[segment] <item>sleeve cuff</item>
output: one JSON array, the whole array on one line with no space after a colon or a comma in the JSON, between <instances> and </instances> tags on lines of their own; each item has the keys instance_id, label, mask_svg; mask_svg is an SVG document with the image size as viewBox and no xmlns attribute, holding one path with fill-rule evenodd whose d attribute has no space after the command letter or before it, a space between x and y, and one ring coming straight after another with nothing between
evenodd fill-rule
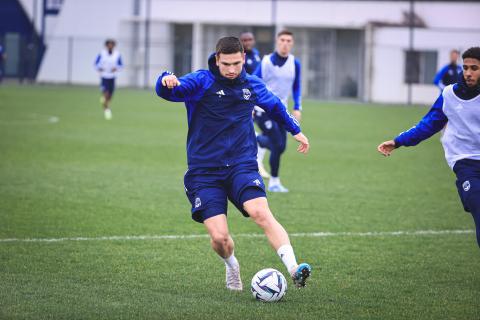
<instances>
[{"instance_id":1,"label":"sleeve cuff","mask_svg":"<svg viewBox=\"0 0 480 320\"><path fill-rule=\"evenodd\" d=\"M395 148L398 148L403 145L401 142L402 141L398 138L400 137L396 137L394 140L395 144Z\"/></svg>"}]
</instances>

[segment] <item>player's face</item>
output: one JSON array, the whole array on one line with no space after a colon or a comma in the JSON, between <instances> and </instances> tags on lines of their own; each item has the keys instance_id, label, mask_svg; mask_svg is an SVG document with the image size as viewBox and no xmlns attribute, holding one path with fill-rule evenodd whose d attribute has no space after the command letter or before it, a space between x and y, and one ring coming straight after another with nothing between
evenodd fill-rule
<instances>
[{"instance_id":1,"label":"player's face","mask_svg":"<svg viewBox=\"0 0 480 320\"><path fill-rule=\"evenodd\" d=\"M286 56L290 53L294 43L293 38L291 35L282 35L278 37L277 36L276 48L277 52L282 56Z\"/></svg>"},{"instance_id":2,"label":"player's face","mask_svg":"<svg viewBox=\"0 0 480 320\"><path fill-rule=\"evenodd\" d=\"M241 34L240 41L241 41L243 46L246 51L251 51L255 45L255 40L253 34L249 33L247 33L242 35Z\"/></svg>"},{"instance_id":3,"label":"player's face","mask_svg":"<svg viewBox=\"0 0 480 320\"><path fill-rule=\"evenodd\" d=\"M115 46L116 45L112 42L109 42L106 44L107 50L112 51Z\"/></svg>"},{"instance_id":4,"label":"player's face","mask_svg":"<svg viewBox=\"0 0 480 320\"><path fill-rule=\"evenodd\" d=\"M221 75L229 79L234 79L238 77L242 71L245 59L245 55L241 52L230 54L225 54L221 53L216 56L216 63L219 68Z\"/></svg>"},{"instance_id":5,"label":"player's face","mask_svg":"<svg viewBox=\"0 0 480 320\"><path fill-rule=\"evenodd\" d=\"M463 60L463 72L466 83L468 87L472 87L480 85L480 60L479 60L472 58L467 58Z\"/></svg>"},{"instance_id":6,"label":"player's face","mask_svg":"<svg viewBox=\"0 0 480 320\"><path fill-rule=\"evenodd\" d=\"M451 63L457 63L457 61L459 57L459 56L458 52L454 51L453 50L450 54L450 59Z\"/></svg>"}]
</instances>

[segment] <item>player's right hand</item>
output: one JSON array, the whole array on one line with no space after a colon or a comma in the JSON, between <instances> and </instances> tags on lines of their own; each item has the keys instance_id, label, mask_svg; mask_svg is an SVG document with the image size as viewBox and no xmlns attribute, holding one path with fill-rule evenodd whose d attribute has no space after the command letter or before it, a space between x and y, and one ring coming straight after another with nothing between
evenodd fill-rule
<instances>
[{"instance_id":1,"label":"player's right hand","mask_svg":"<svg viewBox=\"0 0 480 320\"><path fill-rule=\"evenodd\" d=\"M390 140L382 143L377 147L377 151L384 155L385 156L390 156L393 151L394 151L396 147L395 142L394 140Z\"/></svg>"},{"instance_id":2,"label":"player's right hand","mask_svg":"<svg viewBox=\"0 0 480 320\"><path fill-rule=\"evenodd\" d=\"M162 85L168 87L166 88L171 89L175 87L180 85L180 83L175 75L167 75L162 78Z\"/></svg>"}]
</instances>

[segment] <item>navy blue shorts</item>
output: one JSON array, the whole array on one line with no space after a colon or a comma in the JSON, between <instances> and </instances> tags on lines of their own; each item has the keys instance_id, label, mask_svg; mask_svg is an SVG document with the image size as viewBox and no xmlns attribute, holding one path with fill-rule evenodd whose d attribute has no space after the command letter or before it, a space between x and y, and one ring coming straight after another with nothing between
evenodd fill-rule
<instances>
[{"instance_id":1,"label":"navy blue shorts","mask_svg":"<svg viewBox=\"0 0 480 320\"><path fill-rule=\"evenodd\" d=\"M113 78L109 79L105 78L101 78L101 82L100 87L102 92L107 92L111 94L109 95L112 95L115 89L115 79Z\"/></svg>"},{"instance_id":2,"label":"navy blue shorts","mask_svg":"<svg viewBox=\"0 0 480 320\"><path fill-rule=\"evenodd\" d=\"M466 212L471 212L473 207L477 208L480 207L480 160L464 159L456 162L453 169L457 177L456 185L458 190L458 192L465 210Z\"/></svg>"},{"instance_id":3,"label":"navy blue shorts","mask_svg":"<svg viewBox=\"0 0 480 320\"><path fill-rule=\"evenodd\" d=\"M246 218L250 215L243 209L243 205L246 201L261 197L266 197L265 186L262 178L258 172L258 164L255 162L236 165L230 167L208 168L198 168L187 171L184 178L184 183L186 194L192 206L191 212L193 220L201 223L205 220L211 217L222 214L227 214L228 201L229 199Z\"/></svg>"}]
</instances>

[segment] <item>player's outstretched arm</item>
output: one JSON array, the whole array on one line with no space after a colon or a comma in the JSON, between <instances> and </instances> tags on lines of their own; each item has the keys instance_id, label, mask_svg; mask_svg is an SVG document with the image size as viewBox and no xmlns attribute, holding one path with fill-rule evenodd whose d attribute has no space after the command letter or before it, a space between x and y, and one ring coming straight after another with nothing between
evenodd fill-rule
<instances>
[{"instance_id":1,"label":"player's outstretched arm","mask_svg":"<svg viewBox=\"0 0 480 320\"><path fill-rule=\"evenodd\" d=\"M385 156L390 156L393 151L395 150L396 146L395 142L394 140L390 140L382 143L377 147L378 152L379 152Z\"/></svg>"},{"instance_id":2,"label":"player's outstretched arm","mask_svg":"<svg viewBox=\"0 0 480 320\"><path fill-rule=\"evenodd\" d=\"M202 83L206 83L205 75L200 72L196 72L188 74L184 76L179 79L173 74L169 72L164 72L158 79L155 88L157 95L169 101L176 102L183 102L188 99L190 99L196 95L202 87Z\"/></svg>"},{"instance_id":3,"label":"player's outstretched arm","mask_svg":"<svg viewBox=\"0 0 480 320\"><path fill-rule=\"evenodd\" d=\"M173 75L168 75L163 77L161 80L162 86L169 88L167 89L172 89L177 86L180 86L181 84L180 82L175 75L171 74Z\"/></svg>"},{"instance_id":4,"label":"player's outstretched arm","mask_svg":"<svg viewBox=\"0 0 480 320\"><path fill-rule=\"evenodd\" d=\"M429 112L423 117L419 123L407 131L403 132L394 139L383 142L377 148L378 151L385 156L390 156L395 149L401 146L414 146L422 141L427 139L444 128L448 121L448 119L443 112L443 97L441 94L440 96L433 105Z\"/></svg>"}]
</instances>

